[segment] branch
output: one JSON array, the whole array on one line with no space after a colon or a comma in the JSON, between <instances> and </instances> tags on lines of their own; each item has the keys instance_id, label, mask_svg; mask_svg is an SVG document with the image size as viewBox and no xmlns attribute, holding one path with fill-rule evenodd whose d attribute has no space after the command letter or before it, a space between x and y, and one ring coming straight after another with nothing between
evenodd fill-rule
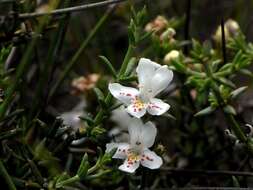
<instances>
[{"instance_id":1,"label":"branch","mask_svg":"<svg viewBox=\"0 0 253 190\"><path fill-rule=\"evenodd\" d=\"M52 15L52 16L61 14L75 12L84 10L92 8L106 6L112 4L120 3L125 1L127 0L108 0L104 1L95 3L88 4L72 7L60 9L58 9L48 12L36 13L38 12L28 13L23 13L18 15L18 18L23 19L27 19L35 17L38 17L46 15Z\"/></svg>"},{"instance_id":2,"label":"branch","mask_svg":"<svg viewBox=\"0 0 253 190\"><path fill-rule=\"evenodd\" d=\"M169 172L173 174L178 173L181 175L183 174L184 175L226 175L243 176L253 176L253 173L251 172L242 172L238 171L220 170L199 170L185 169L181 169L173 168L163 167L165 168L161 168L161 171Z\"/></svg>"},{"instance_id":3,"label":"branch","mask_svg":"<svg viewBox=\"0 0 253 190\"><path fill-rule=\"evenodd\" d=\"M0 175L2 176L9 188L9 190L16 190L16 188L12 180L3 164L1 160L0 161Z\"/></svg>"}]
</instances>

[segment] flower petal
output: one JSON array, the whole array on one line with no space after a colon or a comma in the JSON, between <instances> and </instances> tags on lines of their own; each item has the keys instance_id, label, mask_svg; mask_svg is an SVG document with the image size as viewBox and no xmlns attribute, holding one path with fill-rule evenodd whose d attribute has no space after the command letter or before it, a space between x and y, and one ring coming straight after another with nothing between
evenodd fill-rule
<instances>
[{"instance_id":1,"label":"flower petal","mask_svg":"<svg viewBox=\"0 0 253 190\"><path fill-rule=\"evenodd\" d=\"M152 115L161 115L169 110L170 106L170 105L166 103L161 100L156 98L152 98L151 100L150 98L150 102L147 108L148 113L150 113Z\"/></svg>"},{"instance_id":2,"label":"flower petal","mask_svg":"<svg viewBox=\"0 0 253 190\"><path fill-rule=\"evenodd\" d=\"M166 88L172 80L173 78L173 73L170 69L169 71L168 67L165 65L157 69L150 82L151 88L152 97L154 97Z\"/></svg>"},{"instance_id":3,"label":"flower petal","mask_svg":"<svg viewBox=\"0 0 253 190\"><path fill-rule=\"evenodd\" d=\"M137 72L140 89L140 91L147 92L152 89L149 89L151 80L155 73L157 69L161 67L162 66L154 62L149 59L143 58L141 58L136 69L136 73Z\"/></svg>"},{"instance_id":4,"label":"flower petal","mask_svg":"<svg viewBox=\"0 0 253 190\"><path fill-rule=\"evenodd\" d=\"M143 124L141 120L136 118L132 118L132 119L129 123L128 130L130 138L130 144L131 146L135 146L136 142L139 142L140 136L142 132Z\"/></svg>"},{"instance_id":5,"label":"flower petal","mask_svg":"<svg viewBox=\"0 0 253 190\"><path fill-rule=\"evenodd\" d=\"M114 97L127 105L129 105L130 104L132 99L136 97L139 93L139 91L137 89L129 87L122 86L121 84L117 83L110 83L108 87L109 90Z\"/></svg>"},{"instance_id":6,"label":"flower petal","mask_svg":"<svg viewBox=\"0 0 253 190\"><path fill-rule=\"evenodd\" d=\"M134 173L137 168L139 167L140 163L140 161L138 161L130 162L126 159L122 165L120 166L119 167L120 170L130 173Z\"/></svg>"},{"instance_id":7,"label":"flower petal","mask_svg":"<svg viewBox=\"0 0 253 190\"><path fill-rule=\"evenodd\" d=\"M134 105L135 104L130 104L127 108L127 112L133 116L137 118L141 118L146 112L146 108L145 107L137 109Z\"/></svg>"},{"instance_id":8,"label":"flower petal","mask_svg":"<svg viewBox=\"0 0 253 190\"><path fill-rule=\"evenodd\" d=\"M117 150L113 156L112 158L119 159L125 159L127 156L127 152L129 148L129 144L125 143L108 143L110 144L106 144L106 152L110 152L112 149L117 148Z\"/></svg>"},{"instance_id":9,"label":"flower petal","mask_svg":"<svg viewBox=\"0 0 253 190\"><path fill-rule=\"evenodd\" d=\"M148 149L147 149L143 152L142 156L141 161L140 161L143 166L148 168L151 169L155 169L159 168L162 164L163 162L160 156L158 156L155 152L151 151Z\"/></svg>"},{"instance_id":10,"label":"flower petal","mask_svg":"<svg viewBox=\"0 0 253 190\"><path fill-rule=\"evenodd\" d=\"M139 136L139 141L143 144L141 145L145 148L148 148L152 146L154 143L156 137L157 131L157 129L153 123L149 121L150 122L145 123L142 127L141 130L141 134Z\"/></svg>"}]
</instances>

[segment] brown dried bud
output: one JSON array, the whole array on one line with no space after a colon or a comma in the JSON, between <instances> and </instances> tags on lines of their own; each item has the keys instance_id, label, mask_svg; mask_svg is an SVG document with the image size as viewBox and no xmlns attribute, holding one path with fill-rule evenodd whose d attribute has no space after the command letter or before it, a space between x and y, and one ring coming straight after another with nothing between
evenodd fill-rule
<instances>
[{"instance_id":1,"label":"brown dried bud","mask_svg":"<svg viewBox=\"0 0 253 190\"><path fill-rule=\"evenodd\" d=\"M162 16L158 15L160 16L158 16L152 21L148 23L145 27L145 31L149 32L153 32L152 31L159 34L164 31L167 27L168 26L168 22L166 18Z\"/></svg>"},{"instance_id":2,"label":"brown dried bud","mask_svg":"<svg viewBox=\"0 0 253 190\"><path fill-rule=\"evenodd\" d=\"M82 93L95 87L96 84L100 77L100 75L98 74L92 73L94 74L91 74L86 77L82 76L78 78L73 80L71 84L71 85L74 89L73 94L78 95L80 93Z\"/></svg>"}]
</instances>

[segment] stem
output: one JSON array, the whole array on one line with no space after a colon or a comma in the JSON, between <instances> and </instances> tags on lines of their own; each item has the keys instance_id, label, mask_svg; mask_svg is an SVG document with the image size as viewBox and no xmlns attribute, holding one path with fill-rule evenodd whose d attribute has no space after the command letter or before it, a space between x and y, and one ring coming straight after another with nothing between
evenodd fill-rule
<instances>
[{"instance_id":1,"label":"stem","mask_svg":"<svg viewBox=\"0 0 253 190\"><path fill-rule=\"evenodd\" d=\"M53 87L49 94L48 98L48 102L49 101L58 89L61 84L72 69L77 62L78 59L83 52L83 51L87 46L92 39L98 31L102 25L106 20L110 14L113 10L112 6L111 8L107 10L105 14L103 15L95 26L89 34L87 38L83 41L80 47L76 53L72 58L68 64L67 65L65 69L60 77L56 83Z\"/></svg>"},{"instance_id":2,"label":"stem","mask_svg":"<svg viewBox=\"0 0 253 190\"><path fill-rule=\"evenodd\" d=\"M60 51L62 43L64 39L65 35L65 31L67 27L69 18L69 16L67 13L60 21L59 26L57 30L53 36L52 35L52 40L49 49L47 57L44 65L43 66L35 93L35 97L33 99L31 112L31 116L34 116L37 111L38 114L38 108L44 109L42 105L46 106L46 102L43 102L45 101L48 94L44 93L43 92L43 91L48 93L47 83L50 81L50 70L52 70L52 68ZM64 4L64 8L70 5L71 1L72 0L65 0Z\"/></svg>"},{"instance_id":3,"label":"stem","mask_svg":"<svg viewBox=\"0 0 253 190\"><path fill-rule=\"evenodd\" d=\"M222 46L223 60L223 64L226 64L227 63L226 56L227 58L226 53L226 45L225 32L224 23L224 19L222 16L221 22L222 36Z\"/></svg>"},{"instance_id":4,"label":"stem","mask_svg":"<svg viewBox=\"0 0 253 190\"><path fill-rule=\"evenodd\" d=\"M16 190L16 188L12 180L3 164L1 160L0 161L0 175L2 175L2 176L5 180L9 188L9 190Z\"/></svg>"},{"instance_id":5,"label":"stem","mask_svg":"<svg viewBox=\"0 0 253 190\"><path fill-rule=\"evenodd\" d=\"M233 131L238 139L246 145L249 152L253 155L253 146L252 142L248 139L242 130L240 126L236 121L233 115L232 114L224 113L229 125L231 125ZM220 106L222 107L226 105L226 104L223 99L219 91L217 86L214 81L213 76L213 75L210 68L208 63L204 63L205 68L207 75L211 80L211 87L213 91L216 96Z\"/></svg>"},{"instance_id":6,"label":"stem","mask_svg":"<svg viewBox=\"0 0 253 190\"><path fill-rule=\"evenodd\" d=\"M88 170L87 175L88 175L92 173L97 170L100 166L100 160L98 160L94 166L89 169Z\"/></svg>"},{"instance_id":7,"label":"stem","mask_svg":"<svg viewBox=\"0 0 253 190\"><path fill-rule=\"evenodd\" d=\"M111 172L111 170L106 170L104 171L103 171L99 173L92 175L86 177L86 180L90 180L98 178L106 174Z\"/></svg>"},{"instance_id":8,"label":"stem","mask_svg":"<svg viewBox=\"0 0 253 190\"><path fill-rule=\"evenodd\" d=\"M242 176L253 176L253 173L251 172L232 171L226 170L200 170L184 169L172 168L164 167L159 170L166 172L168 175L169 171L172 175L179 173L181 175L209 175L207 176L216 175L220 175L224 176L225 175Z\"/></svg>"},{"instance_id":9,"label":"stem","mask_svg":"<svg viewBox=\"0 0 253 190\"><path fill-rule=\"evenodd\" d=\"M184 32L184 37L185 41L188 41L189 39L190 21L191 23L191 0L189 0L187 1L186 14L186 18ZM184 48L184 52L187 56L189 51L188 48L187 44Z\"/></svg>"},{"instance_id":10,"label":"stem","mask_svg":"<svg viewBox=\"0 0 253 190\"><path fill-rule=\"evenodd\" d=\"M35 47L39 39L38 37L34 38L33 39L29 45L23 57L22 58L20 63L17 69L16 78L12 85L12 86L9 87L6 92L6 97L3 103L1 104L0 109L0 119L1 121L4 117L9 105L11 102L14 96L14 94L16 90L19 85L22 78L29 64ZM44 26L50 18L51 17L45 16L42 20L41 24L38 26L35 33L41 33L41 30L42 32ZM58 3L58 1L56 1L51 4L52 8L56 7Z\"/></svg>"},{"instance_id":11,"label":"stem","mask_svg":"<svg viewBox=\"0 0 253 190\"><path fill-rule=\"evenodd\" d=\"M56 184L56 188L60 188L66 185L80 181L80 177L77 175L74 176L68 179L63 181Z\"/></svg>"},{"instance_id":12,"label":"stem","mask_svg":"<svg viewBox=\"0 0 253 190\"><path fill-rule=\"evenodd\" d=\"M131 56L134 50L134 46L130 44L129 43L128 49L122 64L118 75L118 79L124 75L128 65L128 63L131 58Z\"/></svg>"},{"instance_id":13,"label":"stem","mask_svg":"<svg viewBox=\"0 0 253 190\"><path fill-rule=\"evenodd\" d=\"M129 61L130 60L132 55L134 51L134 46L131 44L129 44L128 49L123 62L120 69L118 76L117 75L117 80L121 78L124 75L128 65ZM105 111L104 109L100 108L100 109L94 120L94 126L97 126L102 121ZM108 105L110 104L112 100L112 96L111 93L108 93L105 99L106 104Z\"/></svg>"},{"instance_id":14,"label":"stem","mask_svg":"<svg viewBox=\"0 0 253 190\"><path fill-rule=\"evenodd\" d=\"M246 136L242 130L240 126L236 121L233 115L229 114L226 114L226 118L227 118L229 124L231 124L231 127L237 138L247 146L247 148L251 155L253 155L253 145L251 141Z\"/></svg>"},{"instance_id":15,"label":"stem","mask_svg":"<svg viewBox=\"0 0 253 190\"><path fill-rule=\"evenodd\" d=\"M247 143L247 137L246 137L238 123L236 121L233 115L229 114L226 114L226 117L230 124L231 124L232 128L238 139L242 142Z\"/></svg>"},{"instance_id":16,"label":"stem","mask_svg":"<svg viewBox=\"0 0 253 190\"><path fill-rule=\"evenodd\" d=\"M38 17L46 15L56 15L68 13L80 11L96 7L106 6L112 4L118 3L126 1L127 0L108 0L106 1L105 1L94 3L87 4L79 6L72 7L60 9L54 10L49 12L37 13L36 12L32 13L27 13L19 14L18 18L23 19L29 19L31 18Z\"/></svg>"}]
</instances>

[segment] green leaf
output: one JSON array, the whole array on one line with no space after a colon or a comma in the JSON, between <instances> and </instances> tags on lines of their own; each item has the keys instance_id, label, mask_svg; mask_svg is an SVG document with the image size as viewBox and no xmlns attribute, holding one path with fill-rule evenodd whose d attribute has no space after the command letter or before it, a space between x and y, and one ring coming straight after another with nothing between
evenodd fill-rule
<instances>
[{"instance_id":1,"label":"green leaf","mask_svg":"<svg viewBox=\"0 0 253 190\"><path fill-rule=\"evenodd\" d=\"M88 156L86 152L83 157L80 165L78 169L77 174L80 178L80 179L84 179L86 177L89 167Z\"/></svg>"},{"instance_id":2,"label":"green leaf","mask_svg":"<svg viewBox=\"0 0 253 190\"><path fill-rule=\"evenodd\" d=\"M119 81L122 82L128 82L137 81L137 76L131 76L127 77L123 77L119 78Z\"/></svg>"},{"instance_id":3,"label":"green leaf","mask_svg":"<svg viewBox=\"0 0 253 190\"><path fill-rule=\"evenodd\" d=\"M240 188L241 187L239 182L237 178L235 177L237 176L232 176L233 186L233 187L237 187L239 190Z\"/></svg>"},{"instance_id":4,"label":"green leaf","mask_svg":"<svg viewBox=\"0 0 253 190\"><path fill-rule=\"evenodd\" d=\"M171 62L171 64L175 67L176 71L180 72L181 73L185 73L187 68L186 67L186 66L177 59L172 59Z\"/></svg>"},{"instance_id":5,"label":"green leaf","mask_svg":"<svg viewBox=\"0 0 253 190\"><path fill-rule=\"evenodd\" d=\"M137 59L134 57L132 57L128 63L124 76L126 76L126 77L132 73L134 69L137 62Z\"/></svg>"},{"instance_id":6,"label":"green leaf","mask_svg":"<svg viewBox=\"0 0 253 190\"><path fill-rule=\"evenodd\" d=\"M101 101L105 103L106 106L105 100L105 97L102 91L98 88L94 88L94 91L97 97L99 102Z\"/></svg>"},{"instance_id":7,"label":"green leaf","mask_svg":"<svg viewBox=\"0 0 253 190\"><path fill-rule=\"evenodd\" d=\"M103 109L107 109L108 108L107 104L105 100L105 97L102 91L98 88L94 88L94 92L95 92L98 99L98 101L100 105Z\"/></svg>"},{"instance_id":8,"label":"green leaf","mask_svg":"<svg viewBox=\"0 0 253 190\"><path fill-rule=\"evenodd\" d=\"M235 90L230 93L231 98L234 99L238 97L241 93L245 92L248 87L246 86L242 87L241 87Z\"/></svg>"},{"instance_id":9,"label":"green leaf","mask_svg":"<svg viewBox=\"0 0 253 190\"><path fill-rule=\"evenodd\" d=\"M86 123L90 126L94 124L94 121L90 116L86 115L84 116L79 116L80 119L86 122L88 122Z\"/></svg>"},{"instance_id":10,"label":"green leaf","mask_svg":"<svg viewBox=\"0 0 253 190\"><path fill-rule=\"evenodd\" d=\"M111 150L109 151L111 152L106 152L102 157L101 159L101 163L104 164L111 162L113 155L116 153L117 149L116 147Z\"/></svg>"},{"instance_id":11,"label":"green leaf","mask_svg":"<svg viewBox=\"0 0 253 190\"><path fill-rule=\"evenodd\" d=\"M225 113L232 114L232 115L236 115L236 111L235 110L231 105L226 105L223 109Z\"/></svg>"},{"instance_id":12,"label":"green leaf","mask_svg":"<svg viewBox=\"0 0 253 190\"><path fill-rule=\"evenodd\" d=\"M136 27L134 23L133 19L131 19L128 29L128 33L129 43L133 45L137 44L136 43L135 34Z\"/></svg>"},{"instance_id":13,"label":"green leaf","mask_svg":"<svg viewBox=\"0 0 253 190\"><path fill-rule=\"evenodd\" d=\"M230 87L231 88L236 88L236 85L231 81L223 77L214 77L215 79L226 86Z\"/></svg>"},{"instance_id":14,"label":"green leaf","mask_svg":"<svg viewBox=\"0 0 253 190\"><path fill-rule=\"evenodd\" d=\"M137 24L138 26L142 26L144 24L147 17L147 10L145 5L142 10L137 13L136 18Z\"/></svg>"},{"instance_id":15,"label":"green leaf","mask_svg":"<svg viewBox=\"0 0 253 190\"><path fill-rule=\"evenodd\" d=\"M95 137L96 139L100 136L104 134L106 131L107 130L99 126L95 126L97 127L92 128L91 132L91 136Z\"/></svg>"},{"instance_id":16,"label":"green leaf","mask_svg":"<svg viewBox=\"0 0 253 190\"><path fill-rule=\"evenodd\" d=\"M99 56L99 58L104 62L102 63L106 63L105 64L109 70L111 74L112 74L115 79L117 78L116 70L114 68L110 61L104 56Z\"/></svg>"},{"instance_id":17,"label":"green leaf","mask_svg":"<svg viewBox=\"0 0 253 190\"><path fill-rule=\"evenodd\" d=\"M251 71L247 69L243 69L239 70L239 73L246 75L250 77L253 77L253 75L252 71Z\"/></svg>"},{"instance_id":18,"label":"green leaf","mask_svg":"<svg viewBox=\"0 0 253 190\"><path fill-rule=\"evenodd\" d=\"M233 64L232 63L228 63L224 65L219 69L219 72L230 71L231 71L231 70L233 66Z\"/></svg>"},{"instance_id":19,"label":"green leaf","mask_svg":"<svg viewBox=\"0 0 253 190\"><path fill-rule=\"evenodd\" d=\"M214 113L215 108L210 106L200 111L194 115L195 117L207 115L212 113L213 111Z\"/></svg>"},{"instance_id":20,"label":"green leaf","mask_svg":"<svg viewBox=\"0 0 253 190\"><path fill-rule=\"evenodd\" d=\"M177 119L172 115L168 113L164 114L163 115L163 116L176 121Z\"/></svg>"}]
</instances>

